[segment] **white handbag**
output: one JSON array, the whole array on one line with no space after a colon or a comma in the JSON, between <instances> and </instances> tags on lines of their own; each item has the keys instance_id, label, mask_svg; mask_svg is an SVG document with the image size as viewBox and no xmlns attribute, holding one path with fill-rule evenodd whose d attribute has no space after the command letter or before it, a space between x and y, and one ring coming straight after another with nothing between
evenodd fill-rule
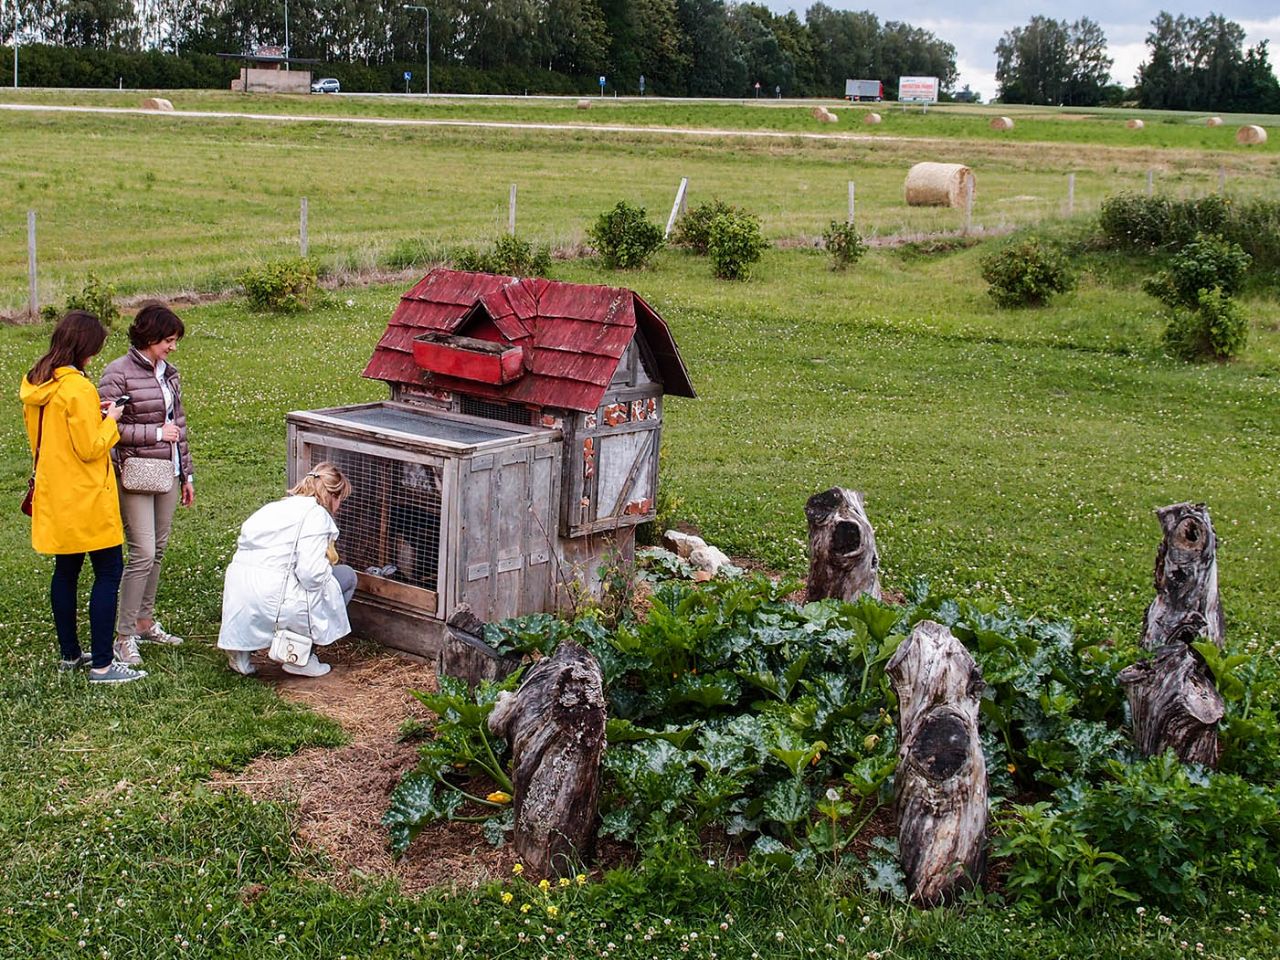
<instances>
[{"instance_id":1,"label":"white handbag","mask_svg":"<svg viewBox=\"0 0 1280 960\"><path fill-rule=\"evenodd\" d=\"M279 663L300 666L304 665L311 659L313 642L311 637L303 635L291 630L277 626L273 633L273 637L268 653L270 659Z\"/></svg>"},{"instance_id":2,"label":"white handbag","mask_svg":"<svg viewBox=\"0 0 1280 960\"><path fill-rule=\"evenodd\" d=\"M271 644L268 650L269 658L282 664L304 666L312 657L313 637L280 626L279 621L289 577L293 575L297 557L297 546L300 538L303 522L299 524L289 568L286 574L276 615ZM312 631L310 611L310 599L304 588L304 593L309 631Z\"/></svg>"},{"instance_id":3,"label":"white handbag","mask_svg":"<svg viewBox=\"0 0 1280 960\"><path fill-rule=\"evenodd\" d=\"M132 456L125 460L121 468L121 484L127 492L137 493L163 494L170 491L176 478L172 461Z\"/></svg>"}]
</instances>

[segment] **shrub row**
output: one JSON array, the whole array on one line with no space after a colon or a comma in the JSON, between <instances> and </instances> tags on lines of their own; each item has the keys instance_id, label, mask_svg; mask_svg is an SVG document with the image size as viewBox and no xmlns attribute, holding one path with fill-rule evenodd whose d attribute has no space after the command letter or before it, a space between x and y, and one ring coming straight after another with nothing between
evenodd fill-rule
<instances>
[{"instance_id":1,"label":"shrub row","mask_svg":"<svg viewBox=\"0 0 1280 960\"><path fill-rule=\"evenodd\" d=\"M1217 195L1185 200L1127 193L1106 198L1098 218L1102 243L1112 248L1133 250L1178 249L1195 240L1198 235L1218 235L1240 245L1253 259L1257 266L1267 269L1280 269L1280 201L1269 199L1235 200Z\"/></svg>"}]
</instances>

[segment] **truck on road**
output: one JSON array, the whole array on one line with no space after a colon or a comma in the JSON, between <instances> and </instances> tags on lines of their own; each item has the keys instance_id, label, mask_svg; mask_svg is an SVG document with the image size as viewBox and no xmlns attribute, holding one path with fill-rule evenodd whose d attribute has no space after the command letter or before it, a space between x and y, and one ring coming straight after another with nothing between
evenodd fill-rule
<instances>
[{"instance_id":1,"label":"truck on road","mask_svg":"<svg viewBox=\"0 0 1280 960\"><path fill-rule=\"evenodd\" d=\"M846 79L845 99L852 101L862 101L866 100L878 102L883 101L883 84L877 80L853 79Z\"/></svg>"}]
</instances>

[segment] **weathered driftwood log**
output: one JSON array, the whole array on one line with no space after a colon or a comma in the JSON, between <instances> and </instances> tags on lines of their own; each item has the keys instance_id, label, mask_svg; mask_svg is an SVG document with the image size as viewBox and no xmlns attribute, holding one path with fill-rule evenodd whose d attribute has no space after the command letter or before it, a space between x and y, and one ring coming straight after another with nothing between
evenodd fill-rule
<instances>
[{"instance_id":1,"label":"weathered driftwood log","mask_svg":"<svg viewBox=\"0 0 1280 960\"><path fill-rule=\"evenodd\" d=\"M601 760L605 744L605 703L601 670L594 657L577 644L563 641L554 656L538 661L515 693L502 693L487 723L492 732L507 739L512 747L516 854L529 872L540 877L568 876L589 856L596 829Z\"/></svg>"},{"instance_id":2,"label":"weathered driftwood log","mask_svg":"<svg viewBox=\"0 0 1280 960\"><path fill-rule=\"evenodd\" d=\"M1198 623L1204 625L1197 631L1221 648L1223 644L1224 620L1219 597L1216 555L1216 538L1207 508L1204 504L1181 503L1159 508L1156 513L1163 531L1163 538L1156 555L1154 580L1156 595L1146 612L1144 619L1142 646L1152 651L1162 647Z\"/></svg>"},{"instance_id":3,"label":"weathered driftwood log","mask_svg":"<svg viewBox=\"0 0 1280 960\"><path fill-rule=\"evenodd\" d=\"M1120 672L1118 679L1125 687L1130 706L1136 744L1144 756L1155 756L1171 748L1183 762L1217 767L1220 751L1217 728L1225 712L1224 702L1217 690L1202 658L1188 643L1198 635L1189 631L1160 648L1152 658L1135 663Z\"/></svg>"},{"instance_id":4,"label":"weathered driftwood log","mask_svg":"<svg viewBox=\"0 0 1280 960\"><path fill-rule=\"evenodd\" d=\"M844 488L835 487L812 496L806 501L805 512L808 523L810 562L806 600L812 601L832 597L850 601L865 592L876 599L882 598L878 573L879 561L874 532L865 511L862 493Z\"/></svg>"},{"instance_id":5,"label":"weathered driftwood log","mask_svg":"<svg viewBox=\"0 0 1280 960\"><path fill-rule=\"evenodd\" d=\"M1119 674L1130 706L1136 744L1147 757L1172 749L1181 760L1216 767L1219 757L1218 724L1226 710L1203 658L1189 644L1203 637L1223 647L1224 623L1217 582L1216 539L1208 511L1203 504L1179 503L1156 510L1164 534L1155 562L1155 597L1145 613L1142 645L1155 655L1129 666Z\"/></svg>"},{"instance_id":6,"label":"weathered driftwood log","mask_svg":"<svg viewBox=\"0 0 1280 960\"><path fill-rule=\"evenodd\" d=\"M437 661L437 674L465 680L469 688L474 688L483 680L497 681L506 677L519 667L522 658L517 655L505 655L482 640L484 624L462 603L453 616L447 621Z\"/></svg>"},{"instance_id":7,"label":"weathered driftwood log","mask_svg":"<svg viewBox=\"0 0 1280 960\"><path fill-rule=\"evenodd\" d=\"M985 868L988 813L988 778L978 730L979 699L984 685L979 667L966 649L944 625L922 620L896 651L886 667L899 701L899 763L895 784L900 856L912 902L929 907L943 903L979 882Z\"/></svg>"}]
</instances>

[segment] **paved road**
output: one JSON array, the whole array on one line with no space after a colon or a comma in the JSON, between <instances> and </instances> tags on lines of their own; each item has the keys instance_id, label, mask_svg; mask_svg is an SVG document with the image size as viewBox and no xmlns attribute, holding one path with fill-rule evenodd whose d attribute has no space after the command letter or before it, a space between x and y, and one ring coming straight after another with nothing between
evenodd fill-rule
<instances>
[{"instance_id":1,"label":"paved road","mask_svg":"<svg viewBox=\"0 0 1280 960\"><path fill-rule=\"evenodd\" d=\"M737 137L755 139L793 139L854 142L904 142L931 143L948 142L946 138L834 133L770 131L603 124L537 123L532 122L326 116L247 113L224 111L160 111L132 108L14 104L0 103L0 110L52 113L81 113L115 115L141 115L159 118L255 120L273 122L296 122L405 127L449 127L547 131L636 133L701 138Z\"/></svg>"}]
</instances>

